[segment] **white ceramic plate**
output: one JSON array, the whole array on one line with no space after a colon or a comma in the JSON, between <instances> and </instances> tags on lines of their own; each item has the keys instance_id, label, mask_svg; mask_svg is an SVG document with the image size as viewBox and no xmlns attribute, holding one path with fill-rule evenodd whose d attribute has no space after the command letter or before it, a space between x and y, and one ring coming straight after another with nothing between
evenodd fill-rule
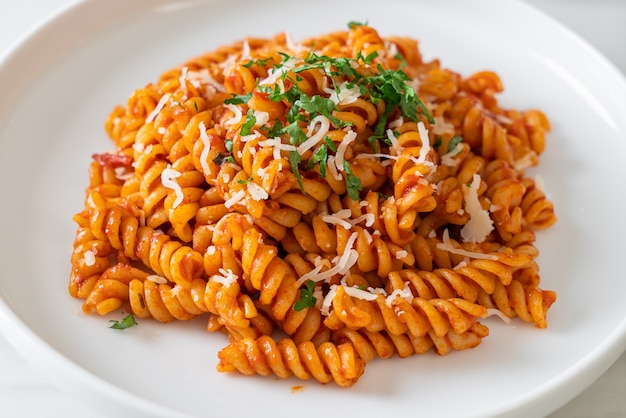
<instances>
[{"instance_id":1,"label":"white ceramic plate","mask_svg":"<svg viewBox=\"0 0 626 418\"><path fill-rule=\"evenodd\" d=\"M619 73L590 47L550 19L523 4L510 0L436 1L320 0L314 3L299 1L208 0L204 1L137 0L132 2L88 1L67 10L26 39L0 66L0 182L2 215L0 219L0 326L19 351L62 387L96 409L119 416L235 416L316 417L320 415L374 417L405 414L427 416L542 416L564 404L600 376L626 347L626 282L623 271L623 240L626 235L624 181L626 177L626 83ZM105 117L115 104L124 102L133 89L155 80L160 73L195 55L248 35L267 36L288 29L296 39L344 28L350 20L368 21L382 33L418 37L425 57L440 57L444 65L466 75L486 68L497 71L505 83L502 105L515 108L542 108L550 118L554 127L539 169L560 220L552 229L538 234L543 288L556 290L559 298L549 313L549 328L543 331L517 321L507 325L492 317L487 321L492 333L478 348L440 357L431 353L406 359L371 362L359 383L348 390L305 381L302 391L291 392L299 382L216 373L216 353L226 342L222 336L203 332L204 320L164 325L144 321L124 333L108 329L108 318L81 315L80 302L67 295L70 253L75 229L71 216L81 209L91 153L113 149L102 128Z\"/></svg>"}]
</instances>

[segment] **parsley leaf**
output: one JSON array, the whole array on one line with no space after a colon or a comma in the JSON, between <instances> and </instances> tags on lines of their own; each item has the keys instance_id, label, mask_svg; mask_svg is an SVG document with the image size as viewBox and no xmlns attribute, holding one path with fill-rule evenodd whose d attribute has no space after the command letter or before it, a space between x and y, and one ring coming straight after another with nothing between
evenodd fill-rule
<instances>
[{"instance_id":1,"label":"parsley leaf","mask_svg":"<svg viewBox=\"0 0 626 418\"><path fill-rule=\"evenodd\" d=\"M314 307L317 300L313 295L313 291L316 283L312 280L308 280L305 288L300 289L300 299L293 306L294 311L300 311L310 307Z\"/></svg>"},{"instance_id":2,"label":"parsley leaf","mask_svg":"<svg viewBox=\"0 0 626 418\"><path fill-rule=\"evenodd\" d=\"M241 136L245 136L251 134L252 129L256 123L256 118L254 115L254 110L250 108L247 113L245 122L244 123L241 128L240 134Z\"/></svg>"},{"instance_id":3,"label":"parsley leaf","mask_svg":"<svg viewBox=\"0 0 626 418\"><path fill-rule=\"evenodd\" d=\"M355 27L362 26L368 26L368 22L367 21L364 23L356 21L350 21L348 24L348 28L350 29L354 29Z\"/></svg>"},{"instance_id":4,"label":"parsley leaf","mask_svg":"<svg viewBox=\"0 0 626 418\"><path fill-rule=\"evenodd\" d=\"M328 98L325 98L318 95L309 98L306 94L302 94L298 100L294 103L294 107L298 107L304 110L313 116L319 113L328 118L335 126L339 128L347 126L352 124L337 119L331 112L337 108L334 102Z\"/></svg>"},{"instance_id":5,"label":"parsley leaf","mask_svg":"<svg viewBox=\"0 0 626 418\"><path fill-rule=\"evenodd\" d=\"M226 139L224 142L224 144L228 152L232 153L233 149L233 140L231 139Z\"/></svg>"},{"instance_id":6,"label":"parsley leaf","mask_svg":"<svg viewBox=\"0 0 626 418\"><path fill-rule=\"evenodd\" d=\"M121 322L117 320L110 320L109 322L113 323L114 324L109 327L110 328L118 330L124 330L133 326L138 325L132 313L128 315L121 321Z\"/></svg>"},{"instance_id":7,"label":"parsley leaf","mask_svg":"<svg viewBox=\"0 0 626 418\"><path fill-rule=\"evenodd\" d=\"M224 100L224 104L232 104L234 105L247 103L252 97L252 93L248 93L244 95L234 95L231 98Z\"/></svg>"},{"instance_id":8,"label":"parsley leaf","mask_svg":"<svg viewBox=\"0 0 626 418\"><path fill-rule=\"evenodd\" d=\"M274 138L280 135L283 128L283 126L279 119L275 119L274 122L273 126L270 128L264 127L264 126L259 129L264 130L268 131L267 132L266 137L269 138Z\"/></svg>"},{"instance_id":9,"label":"parsley leaf","mask_svg":"<svg viewBox=\"0 0 626 418\"><path fill-rule=\"evenodd\" d=\"M306 141L307 137L303 130L299 125L297 120L283 128L280 132L281 134L285 133L289 135L290 139L290 143L293 145L297 144L301 144L302 142Z\"/></svg>"},{"instance_id":10,"label":"parsley leaf","mask_svg":"<svg viewBox=\"0 0 626 418\"><path fill-rule=\"evenodd\" d=\"M298 165L301 161L301 155L296 151L290 151L289 156L289 160L291 168L297 180L300 189L305 195L306 193L303 186L302 177L300 173Z\"/></svg>"},{"instance_id":11,"label":"parsley leaf","mask_svg":"<svg viewBox=\"0 0 626 418\"><path fill-rule=\"evenodd\" d=\"M359 192L362 190L361 179L354 175L348 162L344 160L343 164L346 175L346 183L348 195L352 200L359 200Z\"/></svg>"},{"instance_id":12,"label":"parsley leaf","mask_svg":"<svg viewBox=\"0 0 626 418\"><path fill-rule=\"evenodd\" d=\"M322 144L311 157L308 162L307 169L309 169L319 163L320 165L320 178L326 178L326 163L328 155L327 154L327 144Z\"/></svg>"},{"instance_id":13,"label":"parsley leaf","mask_svg":"<svg viewBox=\"0 0 626 418\"><path fill-rule=\"evenodd\" d=\"M463 141L463 137L461 136L456 136L451 139L448 144L448 152L452 152L456 147L459 143Z\"/></svg>"}]
</instances>

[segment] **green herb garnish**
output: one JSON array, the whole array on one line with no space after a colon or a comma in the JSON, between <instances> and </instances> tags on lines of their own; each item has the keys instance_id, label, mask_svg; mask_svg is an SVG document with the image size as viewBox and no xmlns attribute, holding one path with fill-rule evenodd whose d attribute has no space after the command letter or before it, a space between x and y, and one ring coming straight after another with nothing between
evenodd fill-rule
<instances>
[{"instance_id":1,"label":"green herb garnish","mask_svg":"<svg viewBox=\"0 0 626 418\"><path fill-rule=\"evenodd\" d=\"M354 175L352 171L349 163L345 160L344 160L343 164L346 175L346 183L348 195L352 200L359 200L359 192L362 190L361 179Z\"/></svg>"},{"instance_id":2,"label":"green herb garnish","mask_svg":"<svg viewBox=\"0 0 626 418\"><path fill-rule=\"evenodd\" d=\"M127 315L121 322L117 320L110 320L109 322L114 323L108 328L110 328L118 330L124 330L133 326L138 325L132 313L128 315Z\"/></svg>"},{"instance_id":3,"label":"green herb garnish","mask_svg":"<svg viewBox=\"0 0 626 418\"><path fill-rule=\"evenodd\" d=\"M240 135L243 136L250 135L252 129L256 123L256 118L254 115L254 111L253 109L249 109L247 113L245 122L244 123L241 128Z\"/></svg>"},{"instance_id":4,"label":"green herb garnish","mask_svg":"<svg viewBox=\"0 0 626 418\"><path fill-rule=\"evenodd\" d=\"M456 147L459 143L463 141L463 137L461 136L456 136L451 139L448 144L448 152L452 152Z\"/></svg>"},{"instance_id":5,"label":"green herb garnish","mask_svg":"<svg viewBox=\"0 0 626 418\"><path fill-rule=\"evenodd\" d=\"M225 100L224 101L225 104L231 104L235 105L247 103L251 98L252 97L252 93L248 93L244 95L234 95L230 98Z\"/></svg>"},{"instance_id":6,"label":"green herb garnish","mask_svg":"<svg viewBox=\"0 0 626 418\"><path fill-rule=\"evenodd\" d=\"M308 280L305 288L300 289L300 299L293 306L294 311L300 311L310 307L314 307L316 303L317 299L313 295L313 291L316 283L312 280Z\"/></svg>"}]
</instances>

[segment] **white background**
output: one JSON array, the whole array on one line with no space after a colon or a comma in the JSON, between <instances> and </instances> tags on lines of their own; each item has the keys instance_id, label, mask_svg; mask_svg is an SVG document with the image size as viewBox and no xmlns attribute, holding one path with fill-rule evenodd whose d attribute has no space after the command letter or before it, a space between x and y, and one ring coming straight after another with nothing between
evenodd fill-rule
<instances>
[{"instance_id":1,"label":"white background","mask_svg":"<svg viewBox=\"0 0 626 418\"><path fill-rule=\"evenodd\" d=\"M102 415L60 391L22 358L4 338L0 335L0 417L12 418L27 417L101 417ZM531 4L560 21L594 46L626 74L626 0L526 0ZM598 417L609 418L626 417L626 352L610 369L584 392L549 417L554 418ZM8 49L54 13L77 0L0 0L0 55L6 53Z\"/></svg>"}]
</instances>

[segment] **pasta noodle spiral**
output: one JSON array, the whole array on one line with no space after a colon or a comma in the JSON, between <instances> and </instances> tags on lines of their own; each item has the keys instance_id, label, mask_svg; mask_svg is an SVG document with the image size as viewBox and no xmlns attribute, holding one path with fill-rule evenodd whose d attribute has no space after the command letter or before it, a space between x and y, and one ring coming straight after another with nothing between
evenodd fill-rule
<instances>
[{"instance_id":1,"label":"pasta noodle spiral","mask_svg":"<svg viewBox=\"0 0 626 418\"><path fill-rule=\"evenodd\" d=\"M480 71L466 77L442 66L439 60L425 61L414 38L381 35L374 27L352 22L347 29L295 42L286 32L270 38L247 38L193 58L132 93L124 106L116 106L104 123L116 150L93 155L83 209L73 217L77 227L71 258L69 295L83 300L83 312L105 315L122 309L141 319L167 322L206 318L206 330L228 335L228 343L218 354L218 371L311 379L346 387L357 383L368 361L421 354L432 350L441 355L475 347L490 333L482 321L490 315L519 319L545 329L549 307L556 301L556 292L541 289L535 233L556 223L555 207L544 192L541 179L528 177L525 169L537 165L546 145L550 122L540 110L505 109L497 102L504 85L495 71Z\"/></svg>"}]
</instances>

